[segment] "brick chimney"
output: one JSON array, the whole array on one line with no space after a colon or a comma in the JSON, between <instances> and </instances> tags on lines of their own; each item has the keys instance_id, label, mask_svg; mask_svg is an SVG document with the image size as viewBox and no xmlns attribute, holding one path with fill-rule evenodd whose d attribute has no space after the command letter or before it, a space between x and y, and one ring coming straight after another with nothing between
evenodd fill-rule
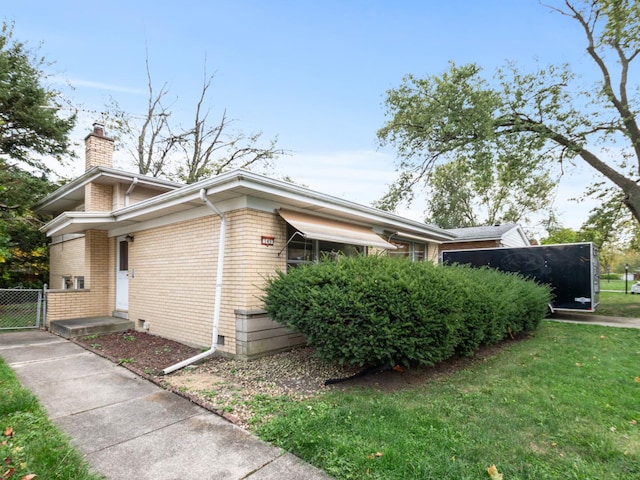
<instances>
[{"instance_id":1,"label":"brick chimney","mask_svg":"<svg viewBox=\"0 0 640 480\"><path fill-rule=\"evenodd\" d=\"M110 169L113 165L114 140L105 135L104 125L99 123L93 123L93 132L85 137L85 171L95 166L109 167Z\"/></svg>"}]
</instances>

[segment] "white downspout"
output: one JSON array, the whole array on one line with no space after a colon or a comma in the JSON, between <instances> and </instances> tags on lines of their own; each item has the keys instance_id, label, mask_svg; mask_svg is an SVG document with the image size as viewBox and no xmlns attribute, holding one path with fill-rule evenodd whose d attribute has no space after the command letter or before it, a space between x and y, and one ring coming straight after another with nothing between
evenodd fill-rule
<instances>
[{"instance_id":1,"label":"white downspout","mask_svg":"<svg viewBox=\"0 0 640 480\"><path fill-rule=\"evenodd\" d=\"M219 216L221 221L219 234L218 257L215 294L212 337L210 349L197 355L164 369L162 374L168 374L209 356L213 354L216 350L218 338L221 298L223 271L223 265L225 250L226 228L226 220L224 216L220 211L206 196L206 189L202 188L199 193L200 199L212 210Z\"/></svg>"},{"instance_id":2,"label":"white downspout","mask_svg":"<svg viewBox=\"0 0 640 480\"><path fill-rule=\"evenodd\" d=\"M138 182L138 177L134 177L132 182L125 194L124 203L125 207L129 206L129 197L132 192L137 184Z\"/></svg>"}]
</instances>

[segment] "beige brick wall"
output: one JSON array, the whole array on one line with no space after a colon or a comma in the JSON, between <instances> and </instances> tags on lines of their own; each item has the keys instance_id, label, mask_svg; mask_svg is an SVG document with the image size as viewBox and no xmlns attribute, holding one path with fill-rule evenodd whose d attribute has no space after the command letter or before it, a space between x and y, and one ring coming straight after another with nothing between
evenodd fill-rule
<instances>
[{"instance_id":1,"label":"beige brick wall","mask_svg":"<svg viewBox=\"0 0 640 480\"><path fill-rule=\"evenodd\" d=\"M282 251L286 242L286 224L280 215L248 209L244 209L228 213L227 254L229 273L228 277L231 288L230 295L234 309L240 309L249 310L262 307L262 303L259 298L267 276L272 275L278 270L286 270L286 250ZM275 246L265 246L261 244L261 236L270 236L275 237Z\"/></svg>"},{"instance_id":2,"label":"beige brick wall","mask_svg":"<svg viewBox=\"0 0 640 480\"><path fill-rule=\"evenodd\" d=\"M88 290L57 290L53 291L47 291L47 303L46 322L48 326L51 321L66 319L100 316L106 315L99 304L93 301L94 295L92 291Z\"/></svg>"},{"instance_id":3,"label":"beige brick wall","mask_svg":"<svg viewBox=\"0 0 640 480\"><path fill-rule=\"evenodd\" d=\"M135 186L133 190L129 195L127 206L126 194L132 183L118 183L113 186L113 200L112 209L115 210L138 203L158 195L165 193L165 191L148 188L140 186Z\"/></svg>"},{"instance_id":4,"label":"beige brick wall","mask_svg":"<svg viewBox=\"0 0 640 480\"><path fill-rule=\"evenodd\" d=\"M113 276L110 272L115 272L115 264L113 258L115 252L113 239L108 239L105 231L90 230L85 233L85 237L62 242L51 246L51 260L50 287L53 291L47 292L47 324L53 320L97 316L105 316L110 315L114 303ZM62 276L67 274L74 276L84 276L85 284L85 290L58 290L62 285Z\"/></svg>"},{"instance_id":5,"label":"beige brick wall","mask_svg":"<svg viewBox=\"0 0 640 480\"><path fill-rule=\"evenodd\" d=\"M50 246L50 261L49 288L54 289L58 289L63 288L63 276L70 276L74 277L81 276L86 276L85 265L85 238L81 237L57 243Z\"/></svg>"},{"instance_id":6,"label":"beige brick wall","mask_svg":"<svg viewBox=\"0 0 640 480\"><path fill-rule=\"evenodd\" d=\"M51 257L50 288L54 291L47 291L47 325L50 321L63 319L110 315L114 301L114 279L110 272L115 271L115 264L113 258L115 251L115 244L113 239L108 239L105 231L88 230L84 237L55 244L51 246ZM83 276L85 280L85 290L55 290L62 287L62 275Z\"/></svg>"},{"instance_id":7,"label":"beige brick wall","mask_svg":"<svg viewBox=\"0 0 640 480\"><path fill-rule=\"evenodd\" d=\"M85 211L91 212L98 211L111 211L113 208L113 185L90 183L85 186Z\"/></svg>"},{"instance_id":8,"label":"beige brick wall","mask_svg":"<svg viewBox=\"0 0 640 480\"><path fill-rule=\"evenodd\" d=\"M115 309L116 283L116 276L115 274L116 270L117 252L116 254L117 244L117 238L108 238L107 241L108 257L106 261L107 265L108 278L106 283L107 287L106 300L108 309Z\"/></svg>"},{"instance_id":9,"label":"beige brick wall","mask_svg":"<svg viewBox=\"0 0 640 480\"><path fill-rule=\"evenodd\" d=\"M210 347L214 312L220 219L214 214L206 217L139 232L130 247L129 317L139 327L139 319L148 322L149 332L192 345ZM286 243L284 222L278 215L246 209L225 213L227 225L219 333L226 341L218 350L235 354L236 321L235 310L256 308L261 305L259 297L265 276L286 267L284 252L279 258L278 253ZM261 245L261 235L276 237L276 245L268 247Z\"/></svg>"},{"instance_id":10,"label":"beige brick wall","mask_svg":"<svg viewBox=\"0 0 640 480\"><path fill-rule=\"evenodd\" d=\"M217 217L204 218L137 232L129 248L129 318L138 324L141 319L148 322L150 333L197 346L210 346L214 295L218 224Z\"/></svg>"},{"instance_id":11,"label":"beige brick wall","mask_svg":"<svg viewBox=\"0 0 640 480\"><path fill-rule=\"evenodd\" d=\"M116 253L110 250L110 243L106 231L92 230L85 231L85 269L87 273L85 280L85 286L97 295L94 300L102 305L105 312L109 311L108 301L109 297L109 276L113 275L110 269L111 262L109 256Z\"/></svg>"}]
</instances>

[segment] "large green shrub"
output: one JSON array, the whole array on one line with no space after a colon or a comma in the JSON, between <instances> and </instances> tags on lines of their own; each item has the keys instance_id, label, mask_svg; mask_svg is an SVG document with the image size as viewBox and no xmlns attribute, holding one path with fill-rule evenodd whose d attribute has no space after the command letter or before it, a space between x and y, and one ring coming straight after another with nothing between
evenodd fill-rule
<instances>
[{"instance_id":1,"label":"large green shrub","mask_svg":"<svg viewBox=\"0 0 640 480\"><path fill-rule=\"evenodd\" d=\"M481 345L498 342L511 333L534 329L545 316L550 297L550 289L515 275L457 265L442 267L423 262L412 262L384 257L360 256L302 266L268 279L263 299L265 307L271 318L298 330L306 335L309 343L317 347L318 354L324 359L357 365L408 364L432 365L457 353L470 355Z\"/></svg>"}]
</instances>

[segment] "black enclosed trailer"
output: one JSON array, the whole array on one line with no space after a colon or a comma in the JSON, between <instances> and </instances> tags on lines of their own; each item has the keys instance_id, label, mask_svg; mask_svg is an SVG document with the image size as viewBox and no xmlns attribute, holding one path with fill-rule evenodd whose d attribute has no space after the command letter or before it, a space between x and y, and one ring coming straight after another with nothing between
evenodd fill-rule
<instances>
[{"instance_id":1,"label":"black enclosed trailer","mask_svg":"<svg viewBox=\"0 0 640 480\"><path fill-rule=\"evenodd\" d=\"M457 250L443 251L441 260L443 264L467 264L477 267L486 266L507 272L515 272L542 283L548 284L552 287L554 297L550 306L551 311L561 310L591 312L595 311L599 303L600 280L599 275L599 265L596 247L591 243L577 243L520 247L509 247Z\"/></svg>"}]
</instances>

